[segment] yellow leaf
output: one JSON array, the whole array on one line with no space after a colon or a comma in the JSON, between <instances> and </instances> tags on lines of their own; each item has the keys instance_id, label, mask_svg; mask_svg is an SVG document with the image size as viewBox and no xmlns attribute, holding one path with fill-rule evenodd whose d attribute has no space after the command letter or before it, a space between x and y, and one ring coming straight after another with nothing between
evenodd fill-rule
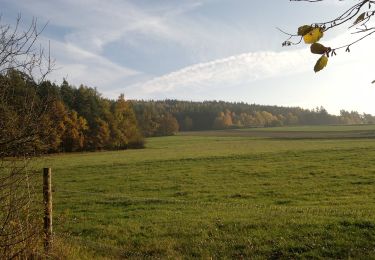
<instances>
[{"instance_id":1,"label":"yellow leaf","mask_svg":"<svg viewBox=\"0 0 375 260\"><path fill-rule=\"evenodd\" d=\"M328 59L327 56L323 55L318 59L318 60L315 65L314 67L314 71L317 72L321 70L325 67L326 67L327 63L328 63Z\"/></svg>"},{"instance_id":2,"label":"yellow leaf","mask_svg":"<svg viewBox=\"0 0 375 260\"><path fill-rule=\"evenodd\" d=\"M306 44L310 44L318 42L323 36L323 30L320 28L315 28L307 34L303 36L304 41Z\"/></svg>"},{"instance_id":3,"label":"yellow leaf","mask_svg":"<svg viewBox=\"0 0 375 260\"><path fill-rule=\"evenodd\" d=\"M309 25L304 25L298 28L298 35L303 36L307 34L315 28Z\"/></svg>"}]
</instances>

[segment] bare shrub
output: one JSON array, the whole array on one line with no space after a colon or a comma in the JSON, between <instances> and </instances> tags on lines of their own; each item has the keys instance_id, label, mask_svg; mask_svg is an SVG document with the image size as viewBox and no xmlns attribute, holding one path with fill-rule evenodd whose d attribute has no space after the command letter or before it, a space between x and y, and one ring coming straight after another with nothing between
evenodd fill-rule
<instances>
[{"instance_id":1,"label":"bare shrub","mask_svg":"<svg viewBox=\"0 0 375 260\"><path fill-rule=\"evenodd\" d=\"M37 46L37 40L44 28L38 29L37 20L33 19L27 28L22 28L21 16L17 16L15 25L3 24L0 18L0 259L28 258L37 255L38 251L40 234L42 205L40 196L41 190L40 171L38 175L33 169L35 159L43 149L43 140L47 132L43 125L47 105L39 103L35 91L37 85L41 83L51 70L52 65L48 51L47 56L43 48Z\"/></svg>"}]
</instances>

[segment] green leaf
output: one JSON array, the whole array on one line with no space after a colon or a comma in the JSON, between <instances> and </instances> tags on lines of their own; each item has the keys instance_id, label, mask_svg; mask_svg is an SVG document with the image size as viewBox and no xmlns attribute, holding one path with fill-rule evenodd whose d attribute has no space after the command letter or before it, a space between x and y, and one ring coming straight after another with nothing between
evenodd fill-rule
<instances>
[{"instance_id":1,"label":"green leaf","mask_svg":"<svg viewBox=\"0 0 375 260\"><path fill-rule=\"evenodd\" d=\"M325 66L326 68L326 66L328 62L328 57L327 59L326 55L322 55L317 61L314 67L314 71L317 72L321 71Z\"/></svg>"}]
</instances>

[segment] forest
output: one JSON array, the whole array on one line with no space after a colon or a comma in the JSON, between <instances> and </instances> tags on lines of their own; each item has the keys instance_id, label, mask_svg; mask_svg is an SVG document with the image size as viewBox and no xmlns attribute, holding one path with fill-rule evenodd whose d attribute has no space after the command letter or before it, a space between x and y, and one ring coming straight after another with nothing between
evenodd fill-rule
<instances>
[{"instance_id":1,"label":"forest","mask_svg":"<svg viewBox=\"0 0 375 260\"><path fill-rule=\"evenodd\" d=\"M311 110L298 107L286 107L249 104L241 102L233 103L221 101L207 101L201 102L170 100L159 101L149 100L126 100L123 93L115 100L104 97L94 88L82 85L78 87L69 84L65 79L60 86L47 80L38 84L25 74L16 70L11 70L0 76L0 83L2 87L0 110L2 138L0 145L6 147L3 151L12 151L7 156L17 155L17 151L41 152L46 153L81 151L116 150L144 147L144 137L173 135L180 131L190 131L219 129L307 125L370 124L375 123L375 117L369 114L359 114L358 112L341 110L338 116L329 114L322 106ZM7 144L17 145L17 149L10 149ZM26 133L25 138L21 137Z\"/></svg>"},{"instance_id":2,"label":"forest","mask_svg":"<svg viewBox=\"0 0 375 260\"><path fill-rule=\"evenodd\" d=\"M350 111L341 110L339 116L329 114L324 107L319 107L310 110L297 107L289 107L249 104L241 102L234 103L221 101L207 101L201 102L170 100L158 101L143 101L136 100L131 101L140 127L144 136L170 135L178 131L215 130L233 128L268 127L285 126L308 125L331 125L364 124L371 124L375 123L375 117L369 114L360 114L355 111Z\"/></svg>"}]
</instances>

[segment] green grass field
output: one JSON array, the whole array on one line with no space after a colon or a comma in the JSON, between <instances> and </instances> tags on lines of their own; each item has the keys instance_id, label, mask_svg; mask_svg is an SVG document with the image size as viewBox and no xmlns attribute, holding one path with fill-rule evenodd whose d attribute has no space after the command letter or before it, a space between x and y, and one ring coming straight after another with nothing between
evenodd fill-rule
<instances>
[{"instance_id":1,"label":"green grass field","mask_svg":"<svg viewBox=\"0 0 375 260\"><path fill-rule=\"evenodd\" d=\"M211 131L191 132L181 133L181 135L208 136L228 136L245 137L283 139L333 139L356 138L375 138L375 125L327 125L325 126L305 126L283 127L254 128L238 129L231 129L216 131Z\"/></svg>"},{"instance_id":2,"label":"green grass field","mask_svg":"<svg viewBox=\"0 0 375 260\"><path fill-rule=\"evenodd\" d=\"M292 135L287 138L262 138L209 132L204 134L194 133L184 133L178 136L147 139L147 149L114 152L80 153L45 157L43 164L53 168L55 232L57 237L73 247L74 257L87 258L145 258L178 259L201 258L205 259L240 258L262 259L297 258L354 258L371 259L375 253L375 138L337 138L293 139ZM351 129L347 131L369 131L365 129ZM287 127L277 131L294 131Z\"/></svg>"},{"instance_id":3,"label":"green grass field","mask_svg":"<svg viewBox=\"0 0 375 260\"><path fill-rule=\"evenodd\" d=\"M333 132L354 131L375 131L375 125L319 125L315 126L297 126L279 127L257 128L253 128L241 129L238 131L260 131L258 130L265 131L282 131L293 132L298 131L317 132L315 131L322 132Z\"/></svg>"}]
</instances>

